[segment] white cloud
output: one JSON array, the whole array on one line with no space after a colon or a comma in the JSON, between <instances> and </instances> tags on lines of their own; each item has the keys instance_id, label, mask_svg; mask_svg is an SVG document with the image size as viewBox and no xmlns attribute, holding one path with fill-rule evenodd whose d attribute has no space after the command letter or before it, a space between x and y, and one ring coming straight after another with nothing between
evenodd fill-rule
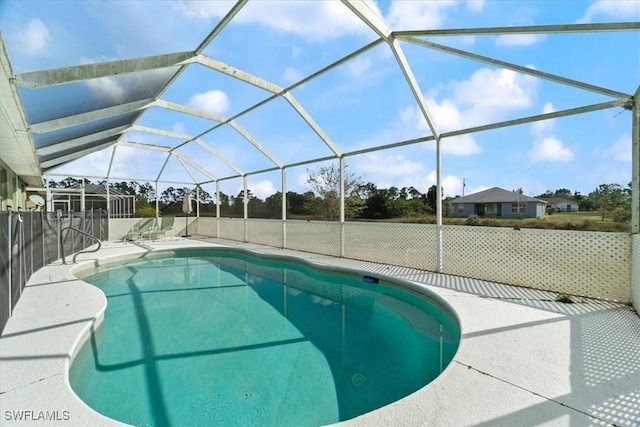
<instances>
[{"instance_id":1,"label":"white cloud","mask_svg":"<svg viewBox=\"0 0 640 427\"><path fill-rule=\"evenodd\" d=\"M540 42L545 39L545 35L535 34L508 34L499 36L496 40L496 46L527 46L535 44Z\"/></svg>"},{"instance_id":2,"label":"white cloud","mask_svg":"<svg viewBox=\"0 0 640 427\"><path fill-rule=\"evenodd\" d=\"M319 42L336 39L346 35L359 35L368 34L373 36L374 33L345 6L341 2L333 1L285 1L275 2L258 1L247 3L231 23L238 24L259 24L279 31L297 35L309 42ZM179 9L187 16L207 19L223 17L234 2L217 2L189 1L183 0L178 3ZM373 1L366 4L380 15L379 10Z\"/></svg>"},{"instance_id":3,"label":"white cloud","mask_svg":"<svg viewBox=\"0 0 640 427\"><path fill-rule=\"evenodd\" d=\"M48 45L51 38L47 26L39 19L32 19L24 28L13 33L12 36L15 42L15 47L18 51L28 55L35 55L44 52Z\"/></svg>"},{"instance_id":4,"label":"white cloud","mask_svg":"<svg viewBox=\"0 0 640 427\"><path fill-rule=\"evenodd\" d=\"M351 61L347 64L347 68L349 73L352 78L358 78L364 74L364 73L370 69L372 62L369 58L358 57Z\"/></svg>"},{"instance_id":5,"label":"white cloud","mask_svg":"<svg viewBox=\"0 0 640 427\"><path fill-rule=\"evenodd\" d=\"M365 156L360 156L354 159L352 163L357 174L365 175L364 180L367 182L373 182L380 188L387 188L394 186L399 188L412 186L425 194L430 186L435 185L437 176L435 171L428 171L423 162L414 160L403 155L386 155L383 153L371 153ZM459 194L462 188L462 180L456 176L450 175L442 177L442 182L445 196Z\"/></svg>"},{"instance_id":6,"label":"white cloud","mask_svg":"<svg viewBox=\"0 0 640 427\"><path fill-rule=\"evenodd\" d=\"M278 191L275 187L272 181L268 180L263 180L256 183L248 183L248 187L251 191L253 195L263 200L264 201L268 197L274 194Z\"/></svg>"},{"instance_id":7,"label":"white cloud","mask_svg":"<svg viewBox=\"0 0 640 427\"><path fill-rule=\"evenodd\" d=\"M481 124L503 118L505 114L513 110L528 108L533 105L537 91L538 79L506 69L492 69L485 68L475 71L468 80L450 83L453 93L453 99L456 105L466 105L471 106L464 116L467 123Z\"/></svg>"},{"instance_id":8,"label":"white cloud","mask_svg":"<svg viewBox=\"0 0 640 427\"><path fill-rule=\"evenodd\" d=\"M287 66L285 69L283 76L283 80L288 83L294 83L302 79L303 75L296 69L292 67Z\"/></svg>"},{"instance_id":9,"label":"white cloud","mask_svg":"<svg viewBox=\"0 0 640 427\"><path fill-rule=\"evenodd\" d=\"M303 49L297 46L292 46L292 50L291 55L293 58L298 58L302 55L303 51Z\"/></svg>"},{"instance_id":10,"label":"white cloud","mask_svg":"<svg viewBox=\"0 0 640 427\"><path fill-rule=\"evenodd\" d=\"M385 19L388 25L394 30L407 30L427 28L440 28L447 17L446 13L447 9L456 8L456 0L443 0L439 1L393 1ZM469 7L473 6L470 2Z\"/></svg>"},{"instance_id":11,"label":"white cloud","mask_svg":"<svg viewBox=\"0 0 640 427\"><path fill-rule=\"evenodd\" d=\"M444 132L453 130L465 126L465 119L462 112L458 109L452 100L444 99L439 103L434 99L427 99L427 104L435 125L439 132ZM419 129L426 131L429 127L419 108L415 106L414 110L419 121Z\"/></svg>"},{"instance_id":12,"label":"white cloud","mask_svg":"<svg viewBox=\"0 0 640 427\"><path fill-rule=\"evenodd\" d=\"M537 79L505 69L492 69L484 68L476 71L466 80L449 82L448 84L432 88L423 94L436 128L440 132L467 128L506 119L512 111L529 108L533 105L537 94ZM426 132L429 128L419 109L414 106L409 106L399 111L400 120L406 123L415 120L415 126L421 131ZM459 147L467 147L470 155L479 152L479 147L469 139L462 143L458 143ZM453 154L463 155L462 151L455 149Z\"/></svg>"},{"instance_id":13,"label":"white cloud","mask_svg":"<svg viewBox=\"0 0 640 427\"><path fill-rule=\"evenodd\" d=\"M483 191L487 190L492 187L481 185L480 186L472 187L466 187L465 190L465 196L466 196L477 193Z\"/></svg>"},{"instance_id":14,"label":"white cloud","mask_svg":"<svg viewBox=\"0 0 640 427\"><path fill-rule=\"evenodd\" d=\"M467 134L443 139L441 142L441 149L443 154L449 154L459 156L467 156L481 153L482 149L475 140L472 135ZM435 151L435 143L432 143L433 147Z\"/></svg>"},{"instance_id":15,"label":"white cloud","mask_svg":"<svg viewBox=\"0 0 640 427\"><path fill-rule=\"evenodd\" d=\"M387 155L376 153L372 153L362 158L358 157L355 166L359 172L374 176L379 175L389 178L393 178L406 176L419 175L424 172L424 164L421 162L417 162L409 159L402 155Z\"/></svg>"},{"instance_id":16,"label":"white cloud","mask_svg":"<svg viewBox=\"0 0 640 427\"><path fill-rule=\"evenodd\" d=\"M224 114L228 109L230 102L228 97L222 90L212 90L204 93L198 93L190 98L189 105L195 108L215 114Z\"/></svg>"},{"instance_id":17,"label":"white cloud","mask_svg":"<svg viewBox=\"0 0 640 427\"><path fill-rule=\"evenodd\" d=\"M477 12L484 10L485 0L467 0L467 8L472 11Z\"/></svg>"},{"instance_id":18,"label":"white cloud","mask_svg":"<svg viewBox=\"0 0 640 427\"><path fill-rule=\"evenodd\" d=\"M85 83L94 93L99 99L106 99L113 103L115 103L123 101L126 95L126 90L114 78L108 77L104 77L100 78L85 81Z\"/></svg>"},{"instance_id":19,"label":"white cloud","mask_svg":"<svg viewBox=\"0 0 640 427\"><path fill-rule=\"evenodd\" d=\"M631 137L628 135L621 135L616 141L606 152L606 155L612 157L617 161L622 162L631 162L632 156L632 146Z\"/></svg>"},{"instance_id":20,"label":"white cloud","mask_svg":"<svg viewBox=\"0 0 640 427\"><path fill-rule=\"evenodd\" d=\"M461 39L463 45L468 46L472 46L474 45L476 40L476 36L463 36Z\"/></svg>"},{"instance_id":21,"label":"white cloud","mask_svg":"<svg viewBox=\"0 0 640 427\"><path fill-rule=\"evenodd\" d=\"M441 104L430 98L427 102L436 126L439 132L444 132L462 128L469 127L470 124L463 113L448 99L443 100ZM482 152L482 148L476 141L472 135L468 134L443 139L441 143L442 153L460 156L474 155ZM402 121L415 120L418 128L422 131L428 131L429 127L420 110L416 107L407 107L400 112ZM432 141L427 143L431 149L435 151L435 142Z\"/></svg>"},{"instance_id":22,"label":"white cloud","mask_svg":"<svg viewBox=\"0 0 640 427\"><path fill-rule=\"evenodd\" d=\"M160 68L148 70L86 80L81 83L87 85L99 100L106 100L113 104L123 102L126 100L148 98L156 94L149 92L150 88L157 88L161 82L165 82L168 78L175 70L174 68ZM118 58L102 56L92 58L86 57L80 57L80 64L83 65L116 61Z\"/></svg>"},{"instance_id":23,"label":"white cloud","mask_svg":"<svg viewBox=\"0 0 640 427\"><path fill-rule=\"evenodd\" d=\"M443 193L445 197L450 196L454 196L462 193L462 181L459 177L452 175L447 175L442 177L442 183ZM425 188L429 189L428 188L436 184L437 180L437 175L436 171L430 171L425 180Z\"/></svg>"},{"instance_id":24,"label":"white cloud","mask_svg":"<svg viewBox=\"0 0 640 427\"><path fill-rule=\"evenodd\" d=\"M549 119L547 120L540 121L532 123L532 132L537 135L548 134L554 129L555 125L556 119ZM556 110L552 103L548 102L544 105L542 112L544 114L552 113Z\"/></svg>"},{"instance_id":25,"label":"white cloud","mask_svg":"<svg viewBox=\"0 0 640 427\"><path fill-rule=\"evenodd\" d=\"M534 162L546 161L561 162L568 162L574 159L575 155L574 151L568 147L564 147L563 143L553 135L533 141L532 148L528 153L529 159Z\"/></svg>"},{"instance_id":26,"label":"white cloud","mask_svg":"<svg viewBox=\"0 0 640 427\"><path fill-rule=\"evenodd\" d=\"M185 124L182 122L181 121L174 123L175 124L171 127L171 131L176 133L183 134L183 135L187 133Z\"/></svg>"},{"instance_id":27,"label":"white cloud","mask_svg":"<svg viewBox=\"0 0 640 427\"><path fill-rule=\"evenodd\" d=\"M616 19L634 19L640 17L640 7L637 1L631 0L599 0L589 6L583 17L576 22L581 23L585 23L592 22L594 17L599 16Z\"/></svg>"},{"instance_id":28,"label":"white cloud","mask_svg":"<svg viewBox=\"0 0 640 427\"><path fill-rule=\"evenodd\" d=\"M206 19L219 18L224 16L236 2L234 1L223 0L211 1L190 1L186 0L184 1L180 0L175 3L177 9L183 13L187 17Z\"/></svg>"}]
</instances>

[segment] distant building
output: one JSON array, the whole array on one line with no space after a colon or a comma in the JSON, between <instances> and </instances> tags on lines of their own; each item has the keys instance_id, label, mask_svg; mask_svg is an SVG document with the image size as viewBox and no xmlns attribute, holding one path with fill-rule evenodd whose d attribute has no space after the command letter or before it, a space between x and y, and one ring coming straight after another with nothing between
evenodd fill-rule
<instances>
[{"instance_id":1,"label":"distant building","mask_svg":"<svg viewBox=\"0 0 640 427\"><path fill-rule=\"evenodd\" d=\"M568 198L560 197L542 197L539 199L546 201L549 207L553 208L557 212L578 212L578 203L574 200Z\"/></svg>"},{"instance_id":2,"label":"distant building","mask_svg":"<svg viewBox=\"0 0 640 427\"><path fill-rule=\"evenodd\" d=\"M467 217L473 215L484 217L515 218L533 218L542 217L546 211L547 202L543 200L527 196L519 193L506 190L496 187L487 190L475 193L467 196L455 198L451 202L451 215L454 217Z\"/></svg>"}]
</instances>

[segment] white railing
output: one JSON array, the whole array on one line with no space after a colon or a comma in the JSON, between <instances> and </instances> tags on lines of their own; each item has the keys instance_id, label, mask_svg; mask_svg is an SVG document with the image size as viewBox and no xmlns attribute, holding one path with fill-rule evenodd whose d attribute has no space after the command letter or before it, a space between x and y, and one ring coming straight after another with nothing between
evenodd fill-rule
<instances>
[{"instance_id":1,"label":"white railing","mask_svg":"<svg viewBox=\"0 0 640 427\"><path fill-rule=\"evenodd\" d=\"M286 248L296 250L334 256L340 256L341 241L340 238L340 223L328 221L311 221L286 220ZM248 241L253 241L251 235Z\"/></svg>"},{"instance_id":2,"label":"white railing","mask_svg":"<svg viewBox=\"0 0 640 427\"><path fill-rule=\"evenodd\" d=\"M219 218L219 228L220 232L218 237L232 240L243 241L245 240L244 235L244 228L245 226L244 219L240 218Z\"/></svg>"},{"instance_id":3,"label":"white railing","mask_svg":"<svg viewBox=\"0 0 640 427\"><path fill-rule=\"evenodd\" d=\"M436 255L436 248L437 230L435 225L411 224L400 224L352 222L345 223L344 242L344 254L346 258L383 263L431 271L435 271L437 266Z\"/></svg>"},{"instance_id":4,"label":"white railing","mask_svg":"<svg viewBox=\"0 0 640 427\"><path fill-rule=\"evenodd\" d=\"M498 227L448 226L442 228L442 273L552 291L629 303L633 300L634 306L640 308L640 236L633 236L634 251L632 257L632 239L627 233L611 233L555 230L515 229ZM200 218L195 226L199 234L209 236L327 255L433 271L437 270L437 230L436 225L354 222L311 221L289 220L284 223L279 220L212 218ZM116 233L112 222L112 236Z\"/></svg>"},{"instance_id":5,"label":"white railing","mask_svg":"<svg viewBox=\"0 0 640 427\"><path fill-rule=\"evenodd\" d=\"M630 240L628 234L578 231L525 229L518 230L495 227L443 226L443 273L572 294L626 302L630 302Z\"/></svg>"},{"instance_id":6,"label":"white railing","mask_svg":"<svg viewBox=\"0 0 640 427\"><path fill-rule=\"evenodd\" d=\"M262 219L247 219L247 232L251 239L252 243L262 244L267 246L282 247L283 245L283 226L281 221L268 220Z\"/></svg>"}]
</instances>

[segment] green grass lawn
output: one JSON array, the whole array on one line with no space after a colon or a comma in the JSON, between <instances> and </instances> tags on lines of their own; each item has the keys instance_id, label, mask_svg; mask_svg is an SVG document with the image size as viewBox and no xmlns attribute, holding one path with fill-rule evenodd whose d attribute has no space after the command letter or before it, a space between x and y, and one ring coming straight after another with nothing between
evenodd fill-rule
<instances>
[{"instance_id":1,"label":"green grass lawn","mask_svg":"<svg viewBox=\"0 0 640 427\"><path fill-rule=\"evenodd\" d=\"M610 218L606 218L602 221L599 212L561 212L539 218L512 219L500 218L443 218L443 224L448 225L467 225L480 226L549 229L588 231L617 232L630 232L630 223L616 223ZM379 220L381 222L408 223L415 223L436 224L435 214L426 216L398 218L391 219ZM372 220L362 219L364 221L370 221Z\"/></svg>"},{"instance_id":2,"label":"green grass lawn","mask_svg":"<svg viewBox=\"0 0 640 427\"><path fill-rule=\"evenodd\" d=\"M605 217L604 221L602 221L601 216L598 212L559 212L551 215L545 215L544 218L546 221L553 222L580 221L607 222L613 222L613 220L609 218Z\"/></svg>"}]
</instances>

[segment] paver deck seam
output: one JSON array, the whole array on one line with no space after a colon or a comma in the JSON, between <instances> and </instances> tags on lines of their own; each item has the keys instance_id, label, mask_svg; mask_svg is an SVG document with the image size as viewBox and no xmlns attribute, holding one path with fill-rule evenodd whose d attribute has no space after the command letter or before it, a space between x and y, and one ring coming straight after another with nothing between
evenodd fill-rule
<instances>
[{"instance_id":1,"label":"paver deck seam","mask_svg":"<svg viewBox=\"0 0 640 427\"><path fill-rule=\"evenodd\" d=\"M589 417L597 420L611 426L617 426L617 425L609 421L579 409L572 406L549 397L509 381L473 367L473 366L463 363L455 358L452 362L465 367L478 373L499 381L510 386L512 386L541 398L560 405L569 409L577 412Z\"/></svg>"}]
</instances>

